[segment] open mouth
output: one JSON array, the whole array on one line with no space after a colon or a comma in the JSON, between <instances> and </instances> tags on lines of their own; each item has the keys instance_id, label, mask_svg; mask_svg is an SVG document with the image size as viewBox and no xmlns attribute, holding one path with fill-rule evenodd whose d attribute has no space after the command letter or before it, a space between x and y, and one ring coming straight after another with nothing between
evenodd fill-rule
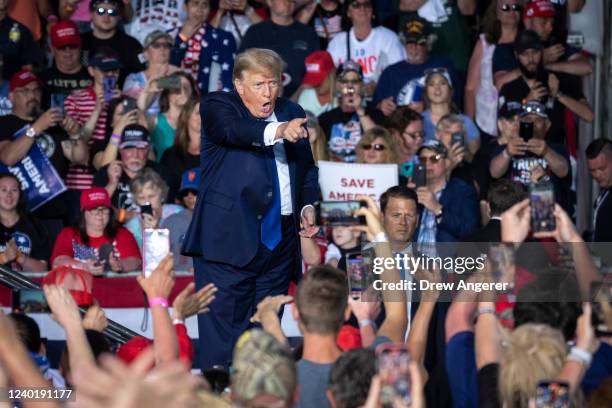
<instances>
[{"instance_id":1,"label":"open mouth","mask_svg":"<svg viewBox=\"0 0 612 408\"><path fill-rule=\"evenodd\" d=\"M262 109L261 109L263 113L270 113L271 111L271 102L266 102L262 104Z\"/></svg>"}]
</instances>

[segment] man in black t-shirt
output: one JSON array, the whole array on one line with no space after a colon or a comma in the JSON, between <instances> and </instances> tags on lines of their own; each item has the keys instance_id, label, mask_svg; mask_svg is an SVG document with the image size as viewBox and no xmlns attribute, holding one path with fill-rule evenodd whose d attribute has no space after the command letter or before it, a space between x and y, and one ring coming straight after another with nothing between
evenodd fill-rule
<instances>
[{"instance_id":1,"label":"man in black t-shirt","mask_svg":"<svg viewBox=\"0 0 612 408\"><path fill-rule=\"evenodd\" d=\"M18 70L26 68L30 69L35 65L41 63L43 55L39 47L34 41L33 37L29 29L7 15L9 0L0 0L0 54L4 56L3 78L11 78Z\"/></svg>"},{"instance_id":2,"label":"man in black t-shirt","mask_svg":"<svg viewBox=\"0 0 612 408\"><path fill-rule=\"evenodd\" d=\"M112 48L118 55L123 68L120 79L120 84L122 84L124 79L127 74L138 72L144 69L143 58L142 54L143 50L142 45L134 38L118 30L117 28L121 18L121 11L123 6L123 2L119 0L95 0L91 2L90 8L92 19L92 31L82 36L82 43L84 62L85 67L88 65L88 58L94 55L99 48L106 47Z\"/></svg>"},{"instance_id":3,"label":"man in black t-shirt","mask_svg":"<svg viewBox=\"0 0 612 408\"><path fill-rule=\"evenodd\" d=\"M69 142L69 136L79 136L81 127L69 117L63 117L61 111L57 108L52 108L41 114L41 98L42 92L39 80L35 75L28 71L23 70L16 73L10 81L9 96L13 106L12 114L0 117L0 162L6 166L12 166L22 161L35 143L48 158L60 176L64 176L69 162L63 151L63 143ZM36 210L39 216L54 218L61 217L65 208L58 206L59 212L50 204L57 200L52 201ZM19 130L24 134L17 138L13 138Z\"/></svg>"},{"instance_id":4,"label":"man in black t-shirt","mask_svg":"<svg viewBox=\"0 0 612 408\"><path fill-rule=\"evenodd\" d=\"M509 101L521 102L538 100L545 105L552 125L547 136L547 140L559 143L564 143L565 139L564 119L566 107L578 114L583 113L583 108L590 110L579 85L576 81L576 77L559 73L553 74L544 69L542 64L543 46L538 34L533 31L527 30L518 34L515 44L515 55L518 61L521 74L518 78L508 83L501 88L499 105Z\"/></svg>"},{"instance_id":5,"label":"man in black t-shirt","mask_svg":"<svg viewBox=\"0 0 612 408\"><path fill-rule=\"evenodd\" d=\"M111 203L115 208L128 211L123 220L127 221L137 213L138 207L130 189L131 180L146 167L152 168L164 179L170 188L168 197L164 197L165 202L173 202L176 190L176 186L172 184L172 180L162 166L153 161L146 160L151 147L149 133L147 129L139 125L127 125L122 133L121 140L116 142L111 139L110 143L118 143L120 160L114 161L98 170L94 177L93 184L96 186L105 187L111 197Z\"/></svg>"},{"instance_id":6,"label":"man in black t-shirt","mask_svg":"<svg viewBox=\"0 0 612 408\"><path fill-rule=\"evenodd\" d=\"M93 80L86 69L81 63L80 57L81 51L81 39L76 24L71 21L60 21L52 26L50 34L54 65L43 70L37 74L43 85L43 106L47 106L63 108L63 104L65 97L73 91L86 88L93 84Z\"/></svg>"},{"instance_id":7,"label":"man in black t-shirt","mask_svg":"<svg viewBox=\"0 0 612 408\"><path fill-rule=\"evenodd\" d=\"M249 48L266 48L271 49L278 53L287 64L283 74L288 80L288 84L284 85L283 95L289 98L298 88L305 74L306 68L304 62L305 58L314 51L319 50L319 40L313 28L293 20L294 2L285 0L266 0L270 10L270 19L251 26L244 36L239 53Z\"/></svg>"},{"instance_id":8,"label":"man in black t-shirt","mask_svg":"<svg viewBox=\"0 0 612 408\"><path fill-rule=\"evenodd\" d=\"M593 229L592 240L596 242L612 242L612 143L610 140L601 138L590 143L586 150L587 164L592 177L600 187L600 191L593 208Z\"/></svg>"},{"instance_id":9,"label":"man in black t-shirt","mask_svg":"<svg viewBox=\"0 0 612 408\"><path fill-rule=\"evenodd\" d=\"M556 200L568 213L572 213L573 199L570 192L571 184L571 168L567 149L561 144L552 142L544 139L551 124L543 104L536 101L531 101L523 106L520 116L522 122L531 123L533 131L529 139L525 140L525 135L512 135L509 139L507 144L498 146L491 161L490 170L492 179L507 178L520 183L526 187L531 184L537 179L539 181L550 180L553 184Z\"/></svg>"}]
</instances>

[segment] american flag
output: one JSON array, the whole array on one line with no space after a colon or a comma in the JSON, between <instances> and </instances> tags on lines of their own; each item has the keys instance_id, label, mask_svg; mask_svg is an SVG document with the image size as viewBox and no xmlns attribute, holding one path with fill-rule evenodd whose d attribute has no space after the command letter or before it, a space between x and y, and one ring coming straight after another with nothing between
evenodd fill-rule
<instances>
[{"instance_id":1,"label":"american flag","mask_svg":"<svg viewBox=\"0 0 612 408\"><path fill-rule=\"evenodd\" d=\"M75 259L82 261L84 261L92 259L96 260L98 259L97 250L96 248L90 247L79 243L75 240L72 240L72 244L74 256Z\"/></svg>"}]
</instances>

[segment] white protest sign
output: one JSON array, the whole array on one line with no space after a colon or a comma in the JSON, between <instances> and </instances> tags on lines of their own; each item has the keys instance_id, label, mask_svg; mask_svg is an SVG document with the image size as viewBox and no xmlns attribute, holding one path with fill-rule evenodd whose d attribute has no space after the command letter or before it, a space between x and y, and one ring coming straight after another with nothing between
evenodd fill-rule
<instances>
[{"instance_id":1,"label":"white protest sign","mask_svg":"<svg viewBox=\"0 0 612 408\"><path fill-rule=\"evenodd\" d=\"M389 188L398 185L398 166L394 164L359 164L336 162L318 161L319 173L319 183L324 201L355 200L357 195L367 195L378 201L380 196Z\"/></svg>"}]
</instances>

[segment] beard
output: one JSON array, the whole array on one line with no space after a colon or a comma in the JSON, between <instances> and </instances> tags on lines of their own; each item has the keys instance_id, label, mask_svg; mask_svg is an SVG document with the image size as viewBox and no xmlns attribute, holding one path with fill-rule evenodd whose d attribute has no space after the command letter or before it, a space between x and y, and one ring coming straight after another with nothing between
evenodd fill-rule
<instances>
[{"instance_id":1,"label":"beard","mask_svg":"<svg viewBox=\"0 0 612 408\"><path fill-rule=\"evenodd\" d=\"M528 68L521 64L519 64L519 67L522 74L525 78L529 79L533 79L537 78L539 70L539 67L535 67L537 68L533 71L528 69Z\"/></svg>"}]
</instances>

